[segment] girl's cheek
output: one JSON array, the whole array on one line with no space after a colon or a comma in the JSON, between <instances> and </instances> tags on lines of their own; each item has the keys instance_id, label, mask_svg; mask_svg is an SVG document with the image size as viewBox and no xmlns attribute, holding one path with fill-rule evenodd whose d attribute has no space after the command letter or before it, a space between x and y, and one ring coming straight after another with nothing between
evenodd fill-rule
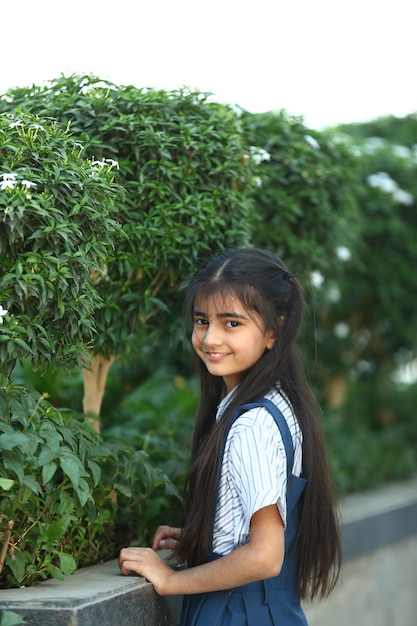
<instances>
[{"instance_id":1,"label":"girl's cheek","mask_svg":"<svg viewBox=\"0 0 417 626\"><path fill-rule=\"evenodd\" d=\"M196 349L200 346L201 342L199 335L199 333L195 330L193 330L191 341L193 348Z\"/></svg>"}]
</instances>

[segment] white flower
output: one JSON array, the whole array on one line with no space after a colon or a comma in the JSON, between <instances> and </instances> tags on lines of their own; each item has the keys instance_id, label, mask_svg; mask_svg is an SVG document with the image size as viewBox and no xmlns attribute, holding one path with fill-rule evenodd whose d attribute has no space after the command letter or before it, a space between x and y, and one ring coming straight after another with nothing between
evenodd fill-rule
<instances>
[{"instance_id":1,"label":"white flower","mask_svg":"<svg viewBox=\"0 0 417 626\"><path fill-rule=\"evenodd\" d=\"M255 161L256 165L258 165L263 161L269 161L270 159L270 155L267 151L262 148L259 148L255 146L251 146L250 149L250 153L253 160Z\"/></svg>"},{"instance_id":2,"label":"white flower","mask_svg":"<svg viewBox=\"0 0 417 626\"><path fill-rule=\"evenodd\" d=\"M16 175L12 173L4 173L1 175L4 181L16 181Z\"/></svg>"},{"instance_id":3,"label":"white flower","mask_svg":"<svg viewBox=\"0 0 417 626\"><path fill-rule=\"evenodd\" d=\"M13 189L14 189L15 186L17 181L9 179L8 181L7 179L0 182L0 189L3 190L8 189L6 188Z\"/></svg>"},{"instance_id":4,"label":"white flower","mask_svg":"<svg viewBox=\"0 0 417 626\"><path fill-rule=\"evenodd\" d=\"M368 176L367 179L367 183L372 187L377 188L386 193L393 193L397 189L398 185L391 177L388 173L384 172L378 172Z\"/></svg>"},{"instance_id":5,"label":"white flower","mask_svg":"<svg viewBox=\"0 0 417 626\"><path fill-rule=\"evenodd\" d=\"M119 169L119 165L117 161L113 159L106 159L104 160L112 166L113 167L117 167L115 168Z\"/></svg>"},{"instance_id":6,"label":"white flower","mask_svg":"<svg viewBox=\"0 0 417 626\"><path fill-rule=\"evenodd\" d=\"M31 187L36 187L36 183L33 182L28 180L22 180L21 183L24 186L29 189Z\"/></svg>"},{"instance_id":7,"label":"white flower","mask_svg":"<svg viewBox=\"0 0 417 626\"><path fill-rule=\"evenodd\" d=\"M332 302L336 302L340 301L341 297L340 291L338 287L337 286L333 286L329 289L328 294L329 300Z\"/></svg>"},{"instance_id":8,"label":"white flower","mask_svg":"<svg viewBox=\"0 0 417 626\"><path fill-rule=\"evenodd\" d=\"M322 274L318 271L315 271L311 272L310 277L311 282L314 287L321 287L324 281L324 278Z\"/></svg>"},{"instance_id":9,"label":"white flower","mask_svg":"<svg viewBox=\"0 0 417 626\"><path fill-rule=\"evenodd\" d=\"M346 261L351 258L351 253L349 249L345 246L340 246L336 248L336 253L340 260Z\"/></svg>"},{"instance_id":10,"label":"white flower","mask_svg":"<svg viewBox=\"0 0 417 626\"><path fill-rule=\"evenodd\" d=\"M367 181L370 186L378 188L385 193L391 194L393 198L397 203L409 206L413 204L413 195L410 193L400 188L396 181L395 181L385 172L378 172L367 177Z\"/></svg>"},{"instance_id":11,"label":"white flower","mask_svg":"<svg viewBox=\"0 0 417 626\"><path fill-rule=\"evenodd\" d=\"M12 129L18 126L23 126L23 124L21 120L16 120L18 121L12 122L9 124L9 128Z\"/></svg>"},{"instance_id":12,"label":"white flower","mask_svg":"<svg viewBox=\"0 0 417 626\"><path fill-rule=\"evenodd\" d=\"M93 161L91 165L93 166L97 166L101 167L105 166L105 163L103 158L103 161Z\"/></svg>"},{"instance_id":13,"label":"white flower","mask_svg":"<svg viewBox=\"0 0 417 626\"><path fill-rule=\"evenodd\" d=\"M385 147L387 142L384 138L378 137L374 137L367 139L367 140L364 145L365 151L366 153L370 154L374 154Z\"/></svg>"},{"instance_id":14,"label":"white flower","mask_svg":"<svg viewBox=\"0 0 417 626\"><path fill-rule=\"evenodd\" d=\"M317 140L313 137L309 135L305 135L304 138L311 147L317 150L321 149L320 148L320 145Z\"/></svg>"},{"instance_id":15,"label":"white flower","mask_svg":"<svg viewBox=\"0 0 417 626\"><path fill-rule=\"evenodd\" d=\"M0 305L0 324L4 323L3 322L3 317L8 314L8 310L3 309L2 305Z\"/></svg>"},{"instance_id":16,"label":"white flower","mask_svg":"<svg viewBox=\"0 0 417 626\"><path fill-rule=\"evenodd\" d=\"M409 147L400 145L397 145L392 147L393 154L398 157L401 158L407 158L407 159L411 157L411 151Z\"/></svg>"},{"instance_id":17,"label":"white flower","mask_svg":"<svg viewBox=\"0 0 417 626\"><path fill-rule=\"evenodd\" d=\"M28 127L32 129L40 130L44 131L45 130L43 126L39 124L35 123L32 124Z\"/></svg>"},{"instance_id":18,"label":"white flower","mask_svg":"<svg viewBox=\"0 0 417 626\"><path fill-rule=\"evenodd\" d=\"M396 202L404 205L409 206L413 204L413 195L410 193L402 189L398 188L393 193L393 197Z\"/></svg>"},{"instance_id":19,"label":"white flower","mask_svg":"<svg viewBox=\"0 0 417 626\"><path fill-rule=\"evenodd\" d=\"M253 181L254 186L259 187L263 186L262 185L262 179L259 177L255 177L254 176Z\"/></svg>"},{"instance_id":20,"label":"white flower","mask_svg":"<svg viewBox=\"0 0 417 626\"><path fill-rule=\"evenodd\" d=\"M349 325L344 322L339 322L334 326L333 331L335 335L339 338L346 338L349 334Z\"/></svg>"}]
</instances>

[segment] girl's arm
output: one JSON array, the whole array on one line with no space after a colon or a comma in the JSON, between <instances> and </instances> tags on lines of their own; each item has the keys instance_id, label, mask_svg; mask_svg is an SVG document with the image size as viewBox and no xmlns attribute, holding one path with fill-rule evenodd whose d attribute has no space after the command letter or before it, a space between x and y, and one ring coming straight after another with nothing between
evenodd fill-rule
<instances>
[{"instance_id":1,"label":"girl's arm","mask_svg":"<svg viewBox=\"0 0 417 626\"><path fill-rule=\"evenodd\" d=\"M248 543L219 559L199 566L182 570L173 570L155 554L153 548L125 548L120 551L119 564L122 574L136 573L150 581L160 595L175 595L201 593L227 589L278 575L284 558L284 527L276 505L271 505L258 510L252 517L250 527L250 538Z\"/></svg>"}]
</instances>

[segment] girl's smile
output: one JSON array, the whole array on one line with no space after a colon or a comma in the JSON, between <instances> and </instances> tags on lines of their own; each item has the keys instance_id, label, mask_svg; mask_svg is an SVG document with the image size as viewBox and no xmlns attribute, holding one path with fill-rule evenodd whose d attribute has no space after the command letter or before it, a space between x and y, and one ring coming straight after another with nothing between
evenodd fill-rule
<instances>
[{"instance_id":1,"label":"girl's smile","mask_svg":"<svg viewBox=\"0 0 417 626\"><path fill-rule=\"evenodd\" d=\"M216 361L228 355L228 353L216 353L206 352L205 355L206 353L207 358L212 359L212 360Z\"/></svg>"},{"instance_id":2,"label":"girl's smile","mask_svg":"<svg viewBox=\"0 0 417 626\"><path fill-rule=\"evenodd\" d=\"M254 311L247 311L236 297L228 296L224 298L219 296L208 300L196 300L194 314L192 344L198 356L202 359L210 373L223 378L228 392L239 383L244 372L254 365L262 356L264 352L273 346L275 340L270 330L266 332L261 318Z\"/></svg>"}]
</instances>

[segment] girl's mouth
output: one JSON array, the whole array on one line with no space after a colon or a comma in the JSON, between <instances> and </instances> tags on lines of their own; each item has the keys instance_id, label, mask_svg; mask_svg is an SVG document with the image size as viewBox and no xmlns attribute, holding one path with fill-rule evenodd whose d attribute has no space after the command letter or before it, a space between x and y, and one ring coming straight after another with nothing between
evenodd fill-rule
<instances>
[{"instance_id":1,"label":"girl's mouth","mask_svg":"<svg viewBox=\"0 0 417 626\"><path fill-rule=\"evenodd\" d=\"M210 360L217 361L215 360L220 360L229 355L227 354L229 353L215 352L205 352L205 356Z\"/></svg>"}]
</instances>

